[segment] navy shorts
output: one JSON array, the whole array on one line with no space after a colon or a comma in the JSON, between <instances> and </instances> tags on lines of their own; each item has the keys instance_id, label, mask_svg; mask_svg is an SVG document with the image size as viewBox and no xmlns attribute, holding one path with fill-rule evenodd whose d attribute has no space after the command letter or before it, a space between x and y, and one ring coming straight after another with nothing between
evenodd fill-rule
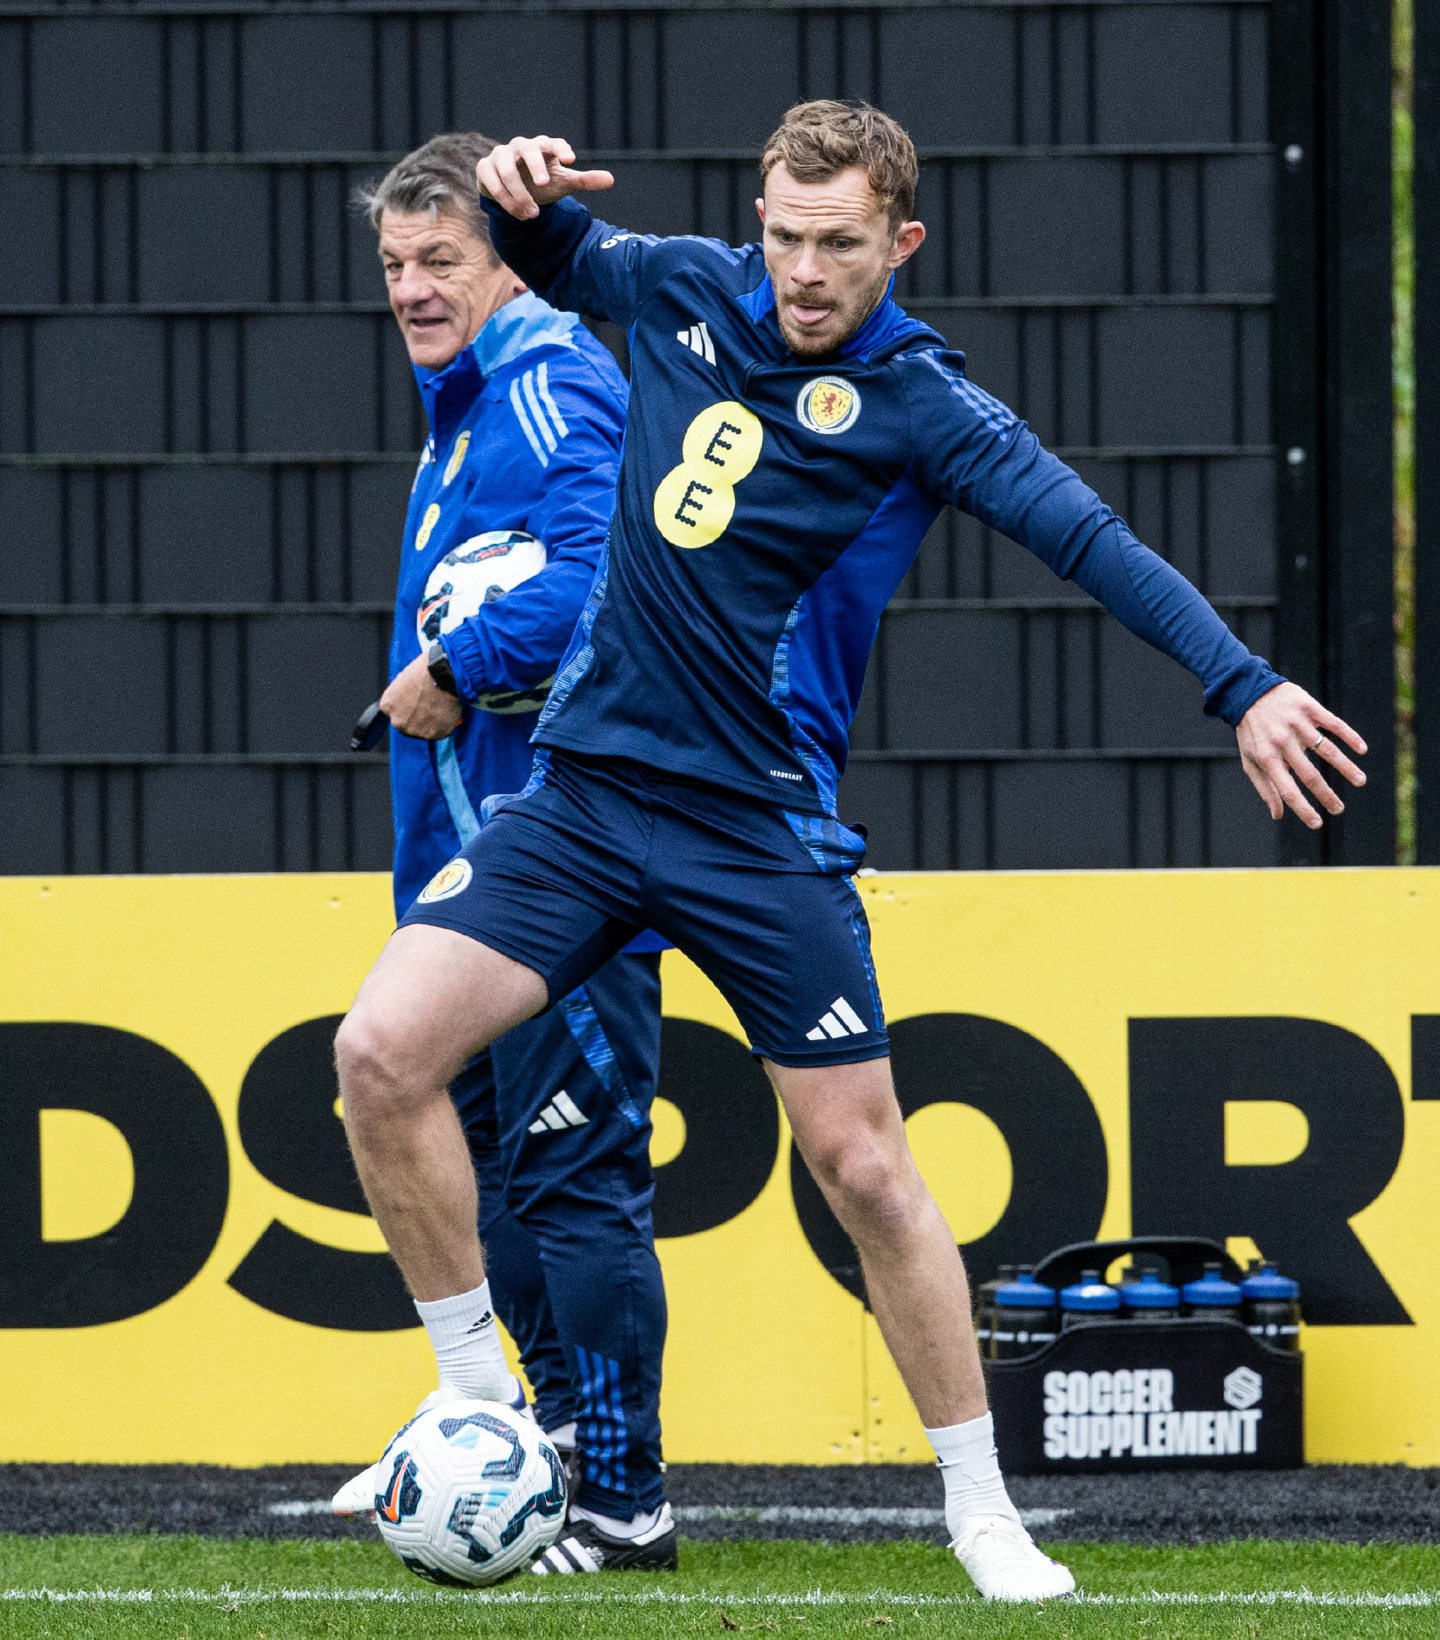
<instances>
[{"instance_id":1,"label":"navy shorts","mask_svg":"<svg viewBox=\"0 0 1440 1640\"><path fill-rule=\"evenodd\" d=\"M687 954L726 996L756 1053L785 1066L831 1065L884 1057L888 1045L863 906L850 878L864 858L864 838L830 818L792 814L744 796L682 780L642 766L545 751L524 794L501 802L475 838L426 886L403 919L458 931L526 965L545 979L552 1003L567 995L642 929L654 929Z\"/></svg>"}]
</instances>

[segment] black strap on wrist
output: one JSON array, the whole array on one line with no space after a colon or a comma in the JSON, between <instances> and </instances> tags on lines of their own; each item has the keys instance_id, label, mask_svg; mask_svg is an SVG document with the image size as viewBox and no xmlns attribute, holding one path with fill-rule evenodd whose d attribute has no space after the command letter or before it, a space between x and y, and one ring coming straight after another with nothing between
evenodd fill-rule
<instances>
[{"instance_id":1,"label":"black strap on wrist","mask_svg":"<svg viewBox=\"0 0 1440 1640\"><path fill-rule=\"evenodd\" d=\"M427 667L430 677L439 689L458 698L459 690L447 655L442 643L437 639L427 652Z\"/></svg>"}]
</instances>

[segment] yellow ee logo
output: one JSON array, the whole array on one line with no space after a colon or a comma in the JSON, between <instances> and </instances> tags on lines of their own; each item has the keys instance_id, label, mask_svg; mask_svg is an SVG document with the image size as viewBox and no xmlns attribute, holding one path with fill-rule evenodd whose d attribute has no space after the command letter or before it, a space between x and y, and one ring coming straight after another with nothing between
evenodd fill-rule
<instances>
[{"instance_id":1,"label":"yellow ee logo","mask_svg":"<svg viewBox=\"0 0 1440 1640\"><path fill-rule=\"evenodd\" d=\"M415 539L415 551L422 551L428 543L434 528L440 517L441 509L439 503L432 503L427 509L424 515Z\"/></svg>"},{"instance_id":2,"label":"yellow ee logo","mask_svg":"<svg viewBox=\"0 0 1440 1640\"><path fill-rule=\"evenodd\" d=\"M682 462L667 473L656 489L653 506L655 525L664 539L678 548L698 548L710 545L728 529L735 506L734 486L749 475L759 460L764 436L762 425L752 410L735 401L722 401L701 411L689 424L682 444Z\"/></svg>"}]
</instances>

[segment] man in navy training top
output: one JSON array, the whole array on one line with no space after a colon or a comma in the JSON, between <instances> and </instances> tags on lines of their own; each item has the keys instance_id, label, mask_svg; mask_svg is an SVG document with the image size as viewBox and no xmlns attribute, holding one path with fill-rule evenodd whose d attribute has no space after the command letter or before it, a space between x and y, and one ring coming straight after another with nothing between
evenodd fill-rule
<instances>
[{"instance_id":1,"label":"man in navy training top","mask_svg":"<svg viewBox=\"0 0 1440 1640\"><path fill-rule=\"evenodd\" d=\"M430 424L404 527L388 687L380 702L390 717L396 915L427 899L426 883L477 833L483 799L525 784L535 717L594 579L613 503L629 388L610 354L572 315L551 309L496 257L474 196L474 167L494 142L472 133L438 136L405 158L365 196L393 308ZM515 1339L535 1392L538 1421L579 1455L572 1530L595 1535L594 1561L673 1566L676 1540L662 1488L658 1402L666 1309L651 1220L650 1112L659 1061L659 939L647 934L561 996L548 1012L450 1069L450 1096L423 1111L424 1147L444 1151L450 1166L430 1179L476 1225L495 1277L456 1290L421 1267L403 1266L438 1359L440 1386L426 1402L466 1394L524 1404L500 1352L496 1313ZM446 600L510 548L514 531L544 543L546 567L464 619L445 618ZM372 1510L379 1487L368 1469L336 1495L338 1512ZM364 1144L355 1146L361 1175L383 1215L387 1198L374 1192Z\"/></svg>"},{"instance_id":2,"label":"man in navy training top","mask_svg":"<svg viewBox=\"0 0 1440 1640\"><path fill-rule=\"evenodd\" d=\"M437 1292L474 1287L480 1256L464 1202L435 1183L459 1172L459 1149L432 1124L446 1081L475 1048L564 993L642 927L656 928L693 957L727 995L778 1091L802 1154L861 1257L869 1300L941 1463L952 1548L984 1596L1027 1601L1071 1593L1071 1573L1042 1554L1020 1524L998 1470L966 1285L953 1238L912 1162L894 1092L865 919L851 882L864 842L835 817L835 788L879 616L940 507L954 503L1016 540L1198 676L1208 709L1236 728L1243 767L1277 820L1287 804L1311 827L1342 808L1317 763L1360 785L1360 736L1237 641L1196 591L1133 534L1009 409L967 380L962 357L891 300L893 271L919 248L926 230L911 218L917 169L913 144L894 121L869 106L820 101L792 108L763 153L762 245L736 249L713 240L635 236L596 220L570 195L612 186L610 173L579 170L563 138L519 138L492 151L477 173L496 249L556 305L605 315L631 331L632 392L615 515L602 568L536 731L537 759L529 784L458 857L450 897L412 910L369 975L337 1040L340 1075L378 1216L400 1265Z\"/></svg>"}]
</instances>

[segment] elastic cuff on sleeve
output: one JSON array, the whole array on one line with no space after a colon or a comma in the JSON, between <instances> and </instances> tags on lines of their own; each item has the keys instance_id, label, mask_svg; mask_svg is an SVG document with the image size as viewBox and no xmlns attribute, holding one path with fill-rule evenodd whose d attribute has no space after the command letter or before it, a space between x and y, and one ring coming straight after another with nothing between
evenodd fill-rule
<instances>
[{"instance_id":1,"label":"elastic cuff on sleeve","mask_svg":"<svg viewBox=\"0 0 1440 1640\"><path fill-rule=\"evenodd\" d=\"M466 702L472 702L480 691L477 665L479 644L464 641L469 635L463 627L453 633L442 636L439 641L450 664L457 688L459 698Z\"/></svg>"},{"instance_id":2,"label":"elastic cuff on sleeve","mask_svg":"<svg viewBox=\"0 0 1440 1640\"><path fill-rule=\"evenodd\" d=\"M1235 672L1206 700L1205 711L1207 715L1216 716L1232 728L1236 727L1254 703L1263 695L1288 680L1276 672L1256 656L1253 663Z\"/></svg>"}]
</instances>

